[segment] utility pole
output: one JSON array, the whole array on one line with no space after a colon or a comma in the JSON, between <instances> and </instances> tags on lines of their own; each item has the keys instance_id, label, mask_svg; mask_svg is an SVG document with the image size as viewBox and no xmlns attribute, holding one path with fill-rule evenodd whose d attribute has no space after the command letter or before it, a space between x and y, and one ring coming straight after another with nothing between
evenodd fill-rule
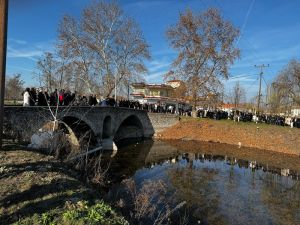
<instances>
[{"instance_id":1,"label":"utility pole","mask_svg":"<svg viewBox=\"0 0 300 225\"><path fill-rule=\"evenodd\" d=\"M0 149L2 149L3 143L3 128L4 108L4 104L5 84L6 62L7 39L7 28L8 8L8 0L0 0Z\"/></svg>"},{"instance_id":2,"label":"utility pole","mask_svg":"<svg viewBox=\"0 0 300 225\"><path fill-rule=\"evenodd\" d=\"M262 64L260 65L254 65L255 67L260 68L260 72L259 87L258 94L257 107L256 114L258 114L260 110L261 93L261 85L263 73L263 69L270 66L268 65L270 64L266 65Z\"/></svg>"}]
</instances>

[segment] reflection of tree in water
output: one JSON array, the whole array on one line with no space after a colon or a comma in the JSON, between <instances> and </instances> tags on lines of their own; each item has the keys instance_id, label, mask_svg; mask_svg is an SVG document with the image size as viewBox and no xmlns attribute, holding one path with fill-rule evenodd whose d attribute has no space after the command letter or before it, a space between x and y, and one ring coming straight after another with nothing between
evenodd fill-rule
<instances>
[{"instance_id":1,"label":"reflection of tree in water","mask_svg":"<svg viewBox=\"0 0 300 225\"><path fill-rule=\"evenodd\" d=\"M185 212L189 217L189 224L198 224L198 220L203 224L297 224L296 221L300 221L300 182L286 177L281 177L282 171L278 168L272 167L251 161L219 155L192 153L175 156L170 148L168 151L160 145L157 150L152 142L143 142L138 145L135 141L134 145L127 148L121 148L115 156L111 168L114 175L121 179L132 176L138 168L143 168L146 162L155 162L154 167L162 165L163 177L167 176L168 184L168 195L175 205L179 202L187 201L186 207L180 209L181 213L181 219ZM147 177L149 170L143 172L143 177ZM290 170L287 170L288 175L296 174ZM180 215L178 220L171 220L179 223ZM207 165L210 168L202 168ZM216 166L209 162L214 162ZM153 179L153 174L149 176ZM170 196L174 191L174 196Z\"/></svg>"},{"instance_id":2,"label":"reflection of tree in water","mask_svg":"<svg viewBox=\"0 0 300 225\"><path fill-rule=\"evenodd\" d=\"M179 164L176 166L169 168L167 172L170 182L173 187L175 191L174 197L173 199L179 202L186 201L186 210L189 215L190 219L196 219L202 222L201 224L227 224L222 216L218 213L219 207L219 203L220 197L214 183L214 178L218 173L218 169L208 168L197 168L193 166L193 160L187 160L185 161L189 164L186 167Z\"/></svg>"},{"instance_id":3,"label":"reflection of tree in water","mask_svg":"<svg viewBox=\"0 0 300 225\"><path fill-rule=\"evenodd\" d=\"M235 190L236 186L236 182L234 181L236 181L235 177L234 168L235 164L237 163L235 158L228 158L227 161L229 166L230 166L228 178L228 182L226 183L227 185L228 190L232 191L231 192Z\"/></svg>"},{"instance_id":4,"label":"reflection of tree in water","mask_svg":"<svg viewBox=\"0 0 300 225\"><path fill-rule=\"evenodd\" d=\"M272 216L274 224L283 224L287 225L300 223L300 181L293 180L288 177L278 176L270 173L266 173L264 177L261 178L263 184L261 193L261 197L262 201L267 208L269 212Z\"/></svg>"},{"instance_id":5,"label":"reflection of tree in water","mask_svg":"<svg viewBox=\"0 0 300 225\"><path fill-rule=\"evenodd\" d=\"M153 140L148 140L140 142L136 141L130 139L131 143L127 140L130 144L126 143L126 144L122 143L121 146L125 145L124 147L120 148L115 156L112 160L110 167L109 174L114 177L113 178L111 177L115 182L124 179L128 178L134 175L135 172L139 169L143 168L145 164L145 160L153 144ZM109 156L110 158L111 153L110 151ZM133 144L132 143L132 141L134 141Z\"/></svg>"}]
</instances>

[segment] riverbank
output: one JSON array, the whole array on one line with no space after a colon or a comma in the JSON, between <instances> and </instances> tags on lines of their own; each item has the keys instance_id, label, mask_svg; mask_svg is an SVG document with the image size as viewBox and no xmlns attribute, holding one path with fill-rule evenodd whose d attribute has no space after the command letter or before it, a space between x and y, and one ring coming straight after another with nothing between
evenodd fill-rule
<instances>
[{"instance_id":1,"label":"riverbank","mask_svg":"<svg viewBox=\"0 0 300 225\"><path fill-rule=\"evenodd\" d=\"M214 120L201 118L189 118L183 117L177 124L157 134L157 138L163 140L190 140L221 143L239 146L261 149L293 155L300 156L300 129L294 128L277 126L265 124L261 124L238 122L223 120Z\"/></svg>"},{"instance_id":2,"label":"riverbank","mask_svg":"<svg viewBox=\"0 0 300 225\"><path fill-rule=\"evenodd\" d=\"M80 176L76 171L65 164L57 160L52 156L46 155L40 152L22 149L18 146L8 144L0 152L0 224L10 224L14 223L19 224L90 224L97 221L101 224L128 224L123 217L118 216L112 208L101 200L101 194L79 180Z\"/></svg>"}]
</instances>

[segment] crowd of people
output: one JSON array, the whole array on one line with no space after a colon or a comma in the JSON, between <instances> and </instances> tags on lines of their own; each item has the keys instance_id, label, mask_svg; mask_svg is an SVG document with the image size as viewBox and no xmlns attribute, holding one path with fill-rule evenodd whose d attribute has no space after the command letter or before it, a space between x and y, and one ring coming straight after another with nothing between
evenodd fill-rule
<instances>
[{"instance_id":1,"label":"crowd of people","mask_svg":"<svg viewBox=\"0 0 300 225\"><path fill-rule=\"evenodd\" d=\"M26 88L24 92L23 93L23 106L55 106L59 105L60 106L77 105L86 106L90 105L90 106L99 104L98 103L98 102L95 95L92 94L88 96L88 97L76 94L76 92L73 93L69 91L66 91L63 89L59 91L56 89L52 92L50 94L45 90L42 88L37 89L33 88Z\"/></svg>"},{"instance_id":2,"label":"crowd of people","mask_svg":"<svg viewBox=\"0 0 300 225\"><path fill-rule=\"evenodd\" d=\"M49 94L45 89L41 88L37 89L33 88L26 88L23 94L23 106L67 106L71 105L76 106L102 106L123 107L144 110L155 113L167 113L191 116L191 108L181 107L176 108L175 104L155 103L145 103L141 104L139 101L121 100L116 102L114 98L108 97L99 100L95 94L91 94L88 96L80 95L75 92L66 91L63 89L59 91L56 89Z\"/></svg>"},{"instance_id":3,"label":"crowd of people","mask_svg":"<svg viewBox=\"0 0 300 225\"><path fill-rule=\"evenodd\" d=\"M289 116L275 115L264 114L256 115L252 113L248 112L245 112L237 110L230 111L216 110L207 110L201 109L197 111L197 116L203 118L205 117L208 118L217 120L226 119L232 120L238 122L254 122L258 123L259 122L274 125L284 126L288 126L300 128L300 118L293 117Z\"/></svg>"},{"instance_id":4,"label":"crowd of people","mask_svg":"<svg viewBox=\"0 0 300 225\"><path fill-rule=\"evenodd\" d=\"M118 102L118 106L121 107L133 108L136 109L145 110L149 112L158 113L169 113L174 114L191 116L192 107L188 108L181 107L179 106L176 110L176 106L174 104L158 103L144 103L142 104L138 101L137 101L122 100Z\"/></svg>"},{"instance_id":5,"label":"crowd of people","mask_svg":"<svg viewBox=\"0 0 300 225\"><path fill-rule=\"evenodd\" d=\"M42 88L37 89L33 88L27 88L23 93L23 106L67 106L71 105L76 106L101 106L122 107L143 110L154 113L168 113L189 116L191 116L192 108L190 107L175 106L174 104L156 103L145 103L141 104L139 101L121 100L116 102L114 98L108 97L99 100L95 94L90 94L88 97L80 94L70 92L63 89L59 91L56 89L49 94L47 91ZM284 126L286 125L294 127L300 128L300 118L277 115L260 114L258 116L249 112L245 112L237 110L232 111L214 110L207 110L201 109L196 112L198 117L214 119L216 120L227 119L239 122L262 122L268 124Z\"/></svg>"}]
</instances>

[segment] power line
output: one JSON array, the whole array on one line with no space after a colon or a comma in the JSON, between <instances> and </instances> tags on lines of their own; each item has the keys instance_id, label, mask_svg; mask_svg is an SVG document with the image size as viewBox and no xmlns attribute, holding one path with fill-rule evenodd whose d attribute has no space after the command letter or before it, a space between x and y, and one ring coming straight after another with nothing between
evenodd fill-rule
<instances>
[{"instance_id":1,"label":"power line","mask_svg":"<svg viewBox=\"0 0 300 225\"><path fill-rule=\"evenodd\" d=\"M251 89L251 88L259 78L258 76L251 84L248 88L248 90Z\"/></svg>"},{"instance_id":2,"label":"power line","mask_svg":"<svg viewBox=\"0 0 300 225\"><path fill-rule=\"evenodd\" d=\"M250 75L244 74L246 75L242 75L232 76L228 79L235 79L242 78L253 77L258 75L260 74L254 74Z\"/></svg>"},{"instance_id":3,"label":"power line","mask_svg":"<svg viewBox=\"0 0 300 225\"><path fill-rule=\"evenodd\" d=\"M268 85L265 79L262 77L263 80L266 85L267 87Z\"/></svg>"}]
</instances>

